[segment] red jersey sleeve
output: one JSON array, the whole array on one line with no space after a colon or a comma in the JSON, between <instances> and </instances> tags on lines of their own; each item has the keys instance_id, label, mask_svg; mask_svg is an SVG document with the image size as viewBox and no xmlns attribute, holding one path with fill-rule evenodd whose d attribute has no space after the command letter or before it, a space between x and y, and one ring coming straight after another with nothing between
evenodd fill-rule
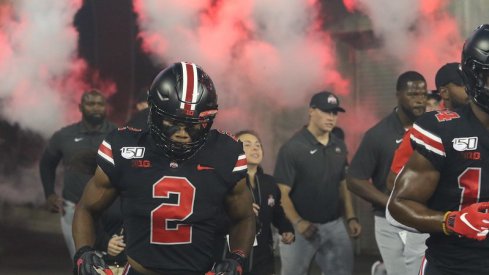
<instances>
[{"instance_id":1,"label":"red jersey sleeve","mask_svg":"<svg viewBox=\"0 0 489 275\"><path fill-rule=\"evenodd\" d=\"M398 174L407 162L412 154L413 152L413 148L410 141L410 136L412 131L411 127L404 135L403 139L400 145L395 152L391 166L391 171L396 174Z\"/></svg>"}]
</instances>

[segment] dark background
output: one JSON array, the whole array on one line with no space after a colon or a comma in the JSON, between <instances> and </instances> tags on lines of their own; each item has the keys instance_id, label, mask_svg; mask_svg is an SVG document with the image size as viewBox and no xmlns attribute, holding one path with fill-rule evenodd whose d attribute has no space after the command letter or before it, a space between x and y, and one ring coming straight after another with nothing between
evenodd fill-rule
<instances>
[{"instance_id":1,"label":"dark background","mask_svg":"<svg viewBox=\"0 0 489 275\"><path fill-rule=\"evenodd\" d=\"M112 106L111 119L118 123L122 123L126 121L133 107L134 100L140 92L148 86L159 70L163 68L165 64L154 64L148 55L141 50L141 42L137 37L138 32L137 19L133 11L131 0L85 0L82 7L75 16L74 24L79 33L78 47L79 51L79 56L86 60L92 70L99 72L102 78L114 81L117 87L117 92L108 100Z\"/></svg>"}]
</instances>

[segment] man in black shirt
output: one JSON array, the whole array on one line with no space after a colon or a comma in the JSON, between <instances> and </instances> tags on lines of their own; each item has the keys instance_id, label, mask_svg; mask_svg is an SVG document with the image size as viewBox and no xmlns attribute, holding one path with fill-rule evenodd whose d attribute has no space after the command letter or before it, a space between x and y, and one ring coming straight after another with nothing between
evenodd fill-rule
<instances>
[{"instance_id":1,"label":"man in black shirt","mask_svg":"<svg viewBox=\"0 0 489 275\"><path fill-rule=\"evenodd\" d=\"M354 193L371 203L374 209L375 227L375 238L387 271L389 275L397 274L402 275L416 273L421 262L423 245L425 237L414 234L410 234L389 224L385 217L385 209L389 195L386 185L387 177L395 151L401 142L405 131L411 126L415 119L425 113L427 93L426 81L423 76L417 72L409 71L402 74L398 77L396 88L397 106L393 112L376 124L366 132L358 149L348 169L348 188Z\"/></svg>"},{"instance_id":2,"label":"man in black shirt","mask_svg":"<svg viewBox=\"0 0 489 275\"><path fill-rule=\"evenodd\" d=\"M107 134L117 127L106 120L106 100L99 90L92 90L84 93L81 98L81 102L79 108L82 114L82 121L69 125L55 132L51 138L42 156L40 163L40 173L46 199L46 205L49 211L57 213L61 211L61 226L63 234L71 256L75 254L75 249L72 236L72 222L75 204L80 200L84 187L92 175L89 169L84 169L94 160L88 159L94 157L98 147ZM63 163L64 173L62 197L55 193L55 181L56 169L61 159Z\"/></svg>"},{"instance_id":3,"label":"man in black shirt","mask_svg":"<svg viewBox=\"0 0 489 275\"><path fill-rule=\"evenodd\" d=\"M353 256L351 242L342 219L339 207L341 199L344 207L344 216L351 236L356 237L360 234L361 228L355 215L350 194L346 187L345 176L347 150L344 142L330 132L336 124L338 112L345 112L340 106L338 97L331 92L321 92L314 95L310 102L308 125L303 128L281 147L277 160L274 174L281 190L283 207L287 216L294 226L296 234L296 240L293 244L287 245L280 244L280 251L282 266L282 275L306 275L313 257L324 274L348 275L352 273L353 267Z\"/></svg>"}]
</instances>

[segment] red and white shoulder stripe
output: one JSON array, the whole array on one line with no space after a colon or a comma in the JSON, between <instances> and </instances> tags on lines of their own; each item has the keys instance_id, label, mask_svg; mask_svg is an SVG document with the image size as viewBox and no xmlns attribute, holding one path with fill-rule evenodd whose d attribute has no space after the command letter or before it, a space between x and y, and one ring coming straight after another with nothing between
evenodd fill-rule
<instances>
[{"instance_id":1,"label":"red and white shoulder stripe","mask_svg":"<svg viewBox=\"0 0 489 275\"><path fill-rule=\"evenodd\" d=\"M99 146L98 155L107 161L114 165L114 161L112 152L111 145L104 140Z\"/></svg>"},{"instance_id":2,"label":"red and white shoulder stripe","mask_svg":"<svg viewBox=\"0 0 489 275\"><path fill-rule=\"evenodd\" d=\"M424 146L427 150L437 154L441 156L446 156L445 150L443 144L442 139L438 136L422 128L418 125L414 123L411 133L410 138L415 142L420 145Z\"/></svg>"},{"instance_id":3,"label":"red and white shoulder stripe","mask_svg":"<svg viewBox=\"0 0 489 275\"><path fill-rule=\"evenodd\" d=\"M241 171L247 169L247 161L246 156L243 152L243 154L239 155L238 159L233 170L233 172Z\"/></svg>"}]
</instances>

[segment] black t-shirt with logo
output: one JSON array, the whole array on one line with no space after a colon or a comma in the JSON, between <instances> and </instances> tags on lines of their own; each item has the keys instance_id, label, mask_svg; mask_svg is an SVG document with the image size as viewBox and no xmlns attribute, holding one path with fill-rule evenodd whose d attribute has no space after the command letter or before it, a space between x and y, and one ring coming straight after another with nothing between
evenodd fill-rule
<instances>
[{"instance_id":1,"label":"black t-shirt with logo","mask_svg":"<svg viewBox=\"0 0 489 275\"><path fill-rule=\"evenodd\" d=\"M340 182L345 179L345 171L347 163L347 151L345 143L332 134L327 145L322 144L304 127L282 146L279 152L275 168L274 175L279 183L287 185L291 187L290 197L296 209L300 216L309 221L319 223L325 223L336 219L340 217L339 207L339 190Z\"/></svg>"},{"instance_id":2,"label":"black t-shirt with logo","mask_svg":"<svg viewBox=\"0 0 489 275\"><path fill-rule=\"evenodd\" d=\"M173 162L163 155L154 143L152 137L148 132L129 128L122 128L110 133L100 146L97 160L98 164L108 176L112 184L120 192L127 248L127 255L146 267L160 273L169 272L206 272L211 268L213 261L212 254L218 218L223 211L225 197L241 178L246 176L246 158L242 148L242 144L226 134L213 130L209 134L206 144L192 158L179 163Z\"/></svg>"},{"instance_id":3,"label":"black t-shirt with logo","mask_svg":"<svg viewBox=\"0 0 489 275\"><path fill-rule=\"evenodd\" d=\"M95 158L98 147L107 134L117 127L110 122L104 121L100 129L91 131L81 122L69 125L55 132L51 138L42 156L40 164L40 170L42 182L45 192L46 197L55 192L55 182L56 168L61 160L64 168L62 197L72 202L77 203L81 197L87 182L93 176L93 172L96 167Z\"/></svg>"},{"instance_id":4,"label":"black t-shirt with logo","mask_svg":"<svg viewBox=\"0 0 489 275\"><path fill-rule=\"evenodd\" d=\"M429 208L441 211L448 211L459 210L473 203L489 201L489 133L475 116L468 105L453 112L448 110L427 113L415 122L411 136L411 142L415 150L427 158L440 173L440 178L436 189L428 202ZM436 265L447 274L489 274L489 240L479 241L459 237L455 235L447 236L442 233L438 234L432 233L427 241L428 248L426 254L428 261Z\"/></svg>"},{"instance_id":5,"label":"black t-shirt with logo","mask_svg":"<svg viewBox=\"0 0 489 275\"><path fill-rule=\"evenodd\" d=\"M387 116L367 131L364 136L354 156L348 169L348 175L354 178L365 180L372 180L373 185L379 190L387 195L389 195L386 185L386 182L395 151L401 142L405 132L404 128L395 109L392 113ZM385 206L373 205L375 216L385 217Z\"/></svg>"}]
</instances>

